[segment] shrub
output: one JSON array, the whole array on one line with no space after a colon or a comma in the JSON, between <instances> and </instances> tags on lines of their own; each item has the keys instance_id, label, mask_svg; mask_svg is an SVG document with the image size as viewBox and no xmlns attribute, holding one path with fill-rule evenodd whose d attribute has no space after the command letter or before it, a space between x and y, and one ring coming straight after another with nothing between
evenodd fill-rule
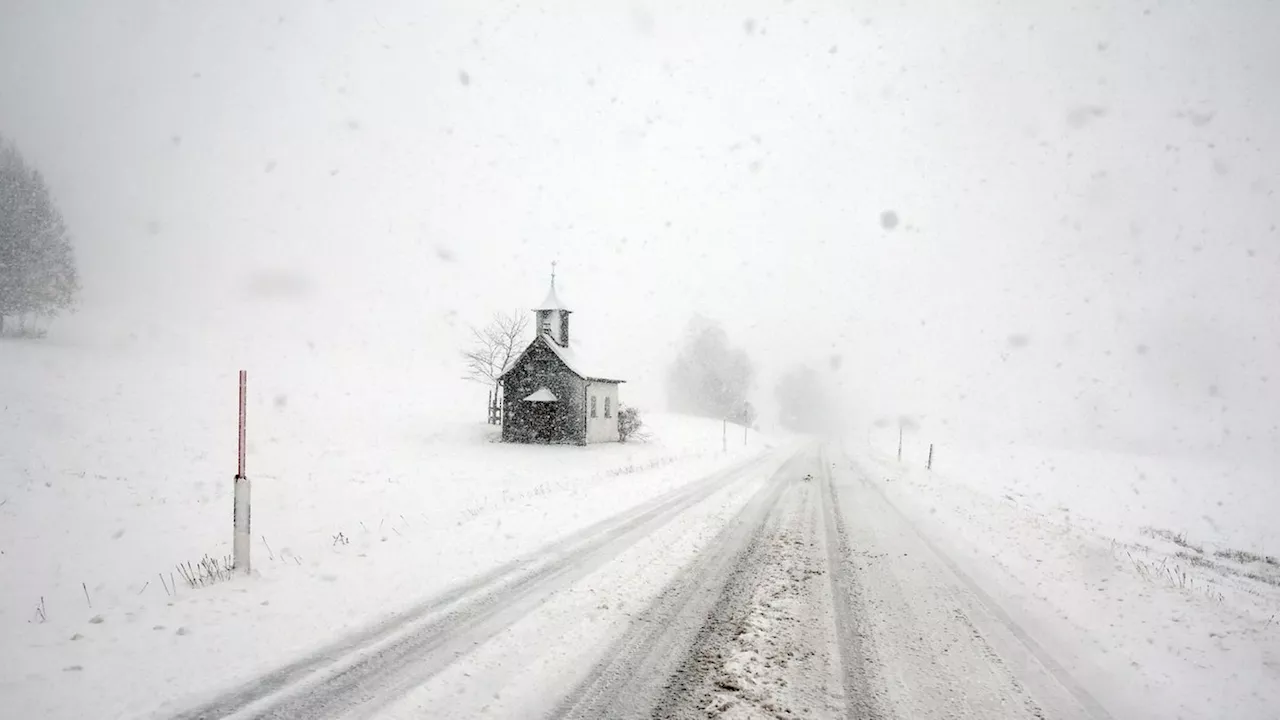
<instances>
[{"instance_id":1,"label":"shrub","mask_svg":"<svg viewBox=\"0 0 1280 720\"><path fill-rule=\"evenodd\" d=\"M620 406L618 413L618 424L620 441L625 442L639 431L643 426L643 421L638 411L635 407L627 406Z\"/></svg>"}]
</instances>

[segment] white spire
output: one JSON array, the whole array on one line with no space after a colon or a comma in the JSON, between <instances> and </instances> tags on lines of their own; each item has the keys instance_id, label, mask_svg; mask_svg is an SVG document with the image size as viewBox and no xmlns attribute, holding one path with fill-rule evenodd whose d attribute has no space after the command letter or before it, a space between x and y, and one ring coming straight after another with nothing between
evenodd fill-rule
<instances>
[{"instance_id":1,"label":"white spire","mask_svg":"<svg viewBox=\"0 0 1280 720\"><path fill-rule=\"evenodd\" d=\"M548 294L542 303L535 309L540 311L545 310L568 310L557 296L556 289L556 262L553 260L552 265L551 282Z\"/></svg>"},{"instance_id":2,"label":"white spire","mask_svg":"<svg viewBox=\"0 0 1280 720\"><path fill-rule=\"evenodd\" d=\"M569 344L569 318L571 311L566 308L557 295L555 283L556 277L556 263L552 262L551 286L545 300L535 309L537 333L544 335L561 347L567 348Z\"/></svg>"}]
</instances>

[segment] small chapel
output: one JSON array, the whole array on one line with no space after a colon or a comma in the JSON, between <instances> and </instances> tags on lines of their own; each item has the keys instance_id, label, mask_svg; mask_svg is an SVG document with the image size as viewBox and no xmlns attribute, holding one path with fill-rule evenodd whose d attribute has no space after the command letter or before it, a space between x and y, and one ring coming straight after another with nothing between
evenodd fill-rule
<instances>
[{"instance_id":1,"label":"small chapel","mask_svg":"<svg viewBox=\"0 0 1280 720\"><path fill-rule=\"evenodd\" d=\"M587 445L592 443L618 442L619 385L624 381L606 374L587 360L580 343L571 336L571 312L557 296L555 272L553 264L549 293L535 310L535 337L503 372L500 378L503 396L502 437L504 442Z\"/></svg>"}]
</instances>

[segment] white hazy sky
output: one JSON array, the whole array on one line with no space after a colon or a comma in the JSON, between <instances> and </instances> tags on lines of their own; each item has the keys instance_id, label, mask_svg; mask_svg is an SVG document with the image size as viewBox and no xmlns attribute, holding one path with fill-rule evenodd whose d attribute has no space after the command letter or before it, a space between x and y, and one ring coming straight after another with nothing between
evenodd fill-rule
<instances>
[{"instance_id":1,"label":"white hazy sky","mask_svg":"<svg viewBox=\"0 0 1280 720\"><path fill-rule=\"evenodd\" d=\"M110 317L150 337L236 338L282 348L313 344L419 358L453 383L461 330L498 309L529 308L543 296L550 260L558 259L565 298L576 307L575 333L627 375L632 398L659 403L661 370L692 311L718 319L760 362L762 401L778 372L801 360L825 369L864 416L909 412L957 428L1139 450L1236 446L1264 453L1280 444L1280 4L1263 0L1164 2L647 2L101 2L97 0L0 0L0 130L46 173L77 239L85 282L84 313L61 331L101 329ZM901 219L892 231L880 225L885 210Z\"/></svg>"}]
</instances>

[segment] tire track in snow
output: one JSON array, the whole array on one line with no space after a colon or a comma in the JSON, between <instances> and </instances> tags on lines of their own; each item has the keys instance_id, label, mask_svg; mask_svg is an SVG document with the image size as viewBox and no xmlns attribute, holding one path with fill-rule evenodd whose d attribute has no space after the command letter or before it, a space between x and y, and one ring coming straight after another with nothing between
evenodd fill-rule
<instances>
[{"instance_id":1,"label":"tire track in snow","mask_svg":"<svg viewBox=\"0 0 1280 720\"><path fill-rule=\"evenodd\" d=\"M805 481L791 483L744 566L732 577L698 639L652 716L665 718L839 717L844 707L835 622L830 604L832 597L822 525L821 493L809 472ZM807 469L816 470L816 462Z\"/></svg>"},{"instance_id":2,"label":"tire track in snow","mask_svg":"<svg viewBox=\"0 0 1280 720\"><path fill-rule=\"evenodd\" d=\"M768 528L781 522L785 514L780 500L786 491L800 481L802 467L814 463L812 451L794 457L779 470L764 489L753 497L716 539L712 546L697 557L658 597L583 680L553 711L552 717L591 719L605 717L618 720L672 716L675 704L691 693L702 675L694 670L696 649L708 646L727 616L727 609L735 603L738 588L751 587L750 568Z\"/></svg>"},{"instance_id":3,"label":"tire track in snow","mask_svg":"<svg viewBox=\"0 0 1280 720\"><path fill-rule=\"evenodd\" d=\"M837 642L836 647L840 659L841 681L845 702L845 717L860 720L878 720L885 716L876 699L879 693L873 687L871 677L874 673L875 655L867 629L866 610L856 578L849 570L849 559L852 553L843 519L839 511L831 474L832 464L824 448L821 453L820 488L826 556Z\"/></svg>"},{"instance_id":4,"label":"tire track in snow","mask_svg":"<svg viewBox=\"0 0 1280 720\"><path fill-rule=\"evenodd\" d=\"M1097 720L1112 720L1112 715L1061 663L1006 612L999 602L959 565L954 558L917 527L867 474L845 449L842 454L847 465L856 474L856 482L870 493L925 547L968 593L973 600L970 613L960 615L960 621L972 630L976 642L984 646L997 662L1015 661L1022 669L1017 680L1028 688L1056 716ZM1008 634L999 651L986 645L997 635Z\"/></svg>"},{"instance_id":5,"label":"tire track in snow","mask_svg":"<svg viewBox=\"0 0 1280 720\"><path fill-rule=\"evenodd\" d=\"M229 717L264 718L330 717L430 677L480 642L539 604L551 592L585 574L685 510L745 476L769 455L761 453L733 466L592 525L538 551L512 561L373 627L171 717L181 720L198 720Z\"/></svg>"},{"instance_id":6,"label":"tire track in snow","mask_svg":"<svg viewBox=\"0 0 1280 720\"><path fill-rule=\"evenodd\" d=\"M700 635L650 717L669 718L839 717L860 720L885 719L883 693L874 682L876 655L866 632L867 620L857 579L849 567L850 550L836 502L825 445L819 446L802 470L809 481L791 483L751 552L729 581Z\"/></svg>"},{"instance_id":7,"label":"tire track in snow","mask_svg":"<svg viewBox=\"0 0 1280 720\"><path fill-rule=\"evenodd\" d=\"M874 676L878 703L888 716L928 719L964 717L1019 720L1061 716L1027 693L1020 673L1000 656L970 622L971 609L947 569L915 537L911 528L857 479L842 474L833 479L837 518L842 518L852 554L848 559L859 584L864 637L874 652Z\"/></svg>"}]
</instances>

